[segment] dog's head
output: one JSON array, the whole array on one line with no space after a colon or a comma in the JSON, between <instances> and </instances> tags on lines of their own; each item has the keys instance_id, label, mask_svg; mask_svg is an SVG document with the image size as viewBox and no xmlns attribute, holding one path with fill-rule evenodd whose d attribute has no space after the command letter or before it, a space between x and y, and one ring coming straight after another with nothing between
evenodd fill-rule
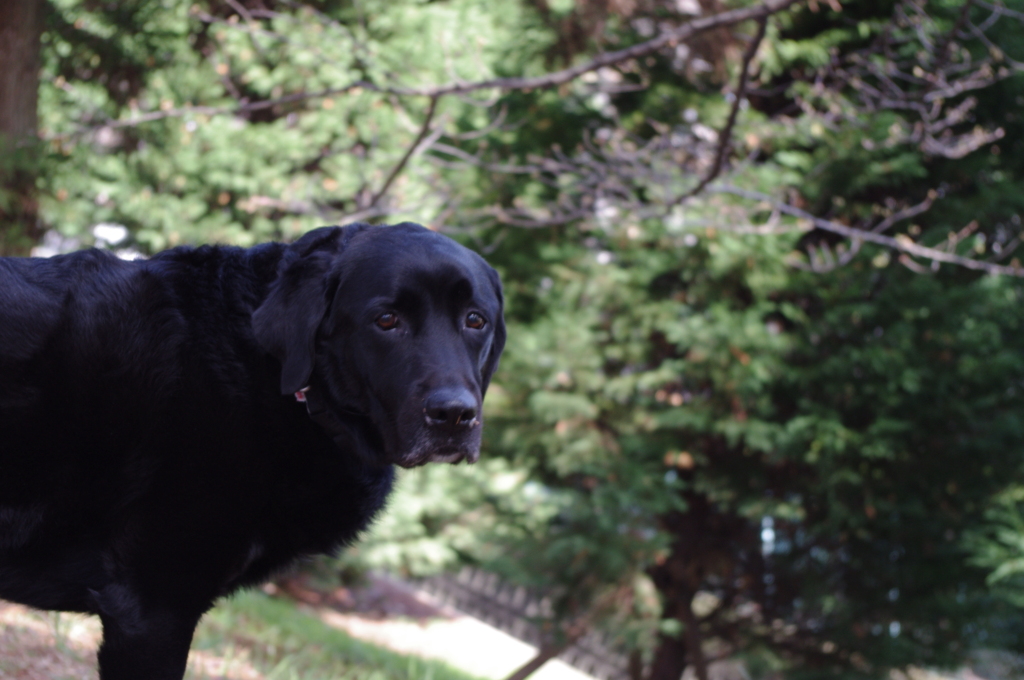
<instances>
[{"instance_id":1,"label":"dog's head","mask_svg":"<svg viewBox=\"0 0 1024 680\"><path fill-rule=\"evenodd\" d=\"M430 462L473 462L479 457L482 400L505 343L501 285L496 273L481 257L448 238L409 222L391 227L360 225L312 230L288 248L265 300L253 315L253 330L260 345L281 363L280 390L289 396L313 383L333 415L361 441L380 451L384 462L410 467Z\"/></svg>"}]
</instances>

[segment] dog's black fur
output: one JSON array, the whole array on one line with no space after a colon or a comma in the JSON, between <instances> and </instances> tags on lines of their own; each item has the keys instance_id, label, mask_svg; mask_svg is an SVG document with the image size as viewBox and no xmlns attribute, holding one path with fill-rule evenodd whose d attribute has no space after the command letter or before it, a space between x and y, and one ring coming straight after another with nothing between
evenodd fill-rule
<instances>
[{"instance_id":1,"label":"dog's black fur","mask_svg":"<svg viewBox=\"0 0 1024 680\"><path fill-rule=\"evenodd\" d=\"M478 255L418 225L404 224L391 227L347 226L313 230L291 245L271 243L247 249L224 247L177 248L143 261L125 262L97 249L45 259L0 258L0 597L39 608L98 614L105 632L98 659L103 680L180 679L195 625L220 595L264 580L302 555L330 552L353 540L383 505L392 485L393 466L477 459L482 399L505 342L501 288L496 273ZM307 388L310 408L297 400L295 393Z\"/></svg>"}]
</instances>

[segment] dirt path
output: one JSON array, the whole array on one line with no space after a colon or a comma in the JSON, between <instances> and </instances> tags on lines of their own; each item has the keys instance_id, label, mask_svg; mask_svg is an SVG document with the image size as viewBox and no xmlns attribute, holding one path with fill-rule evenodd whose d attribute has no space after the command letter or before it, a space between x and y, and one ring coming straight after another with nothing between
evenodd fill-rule
<instances>
[{"instance_id":1,"label":"dirt path","mask_svg":"<svg viewBox=\"0 0 1024 680\"><path fill-rule=\"evenodd\" d=\"M355 591L345 591L350 611L339 611L337 598L325 598L323 593L305 591L295 582L287 592L328 626L343 630L358 639L402 653L441 660L479 677L500 680L531 659L536 652L534 648L480 621L439 604L432 597L396 580L385 577L373 577L365 587ZM0 600L0 677L4 680L96 680L96 651L101 638L101 626L96 618L82 615L41 612ZM219 680L263 680L263 675L237 653L247 651L242 643L222 654L192 650L187 677L193 680L212 678ZM533 676L536 680L594 680L587 675L556 659L548 663ZM267 592L282 595L273 587L266 587Z\"/></svg>"},{"instance_id":2,"label":"dirt path","mask_svg":"<svg viewBox=\"0 0 1024 680\"><path fill-rule=\"evenodd\" d=\"M302 606L318 616L327 625L344 630L352 636L399 652L440 659L481 677L499 680L533 656L533 648L479 621L438 604L431 597L397 581L374 578L369 587L353 593L358 602L351 602L357 611L345 613L325 603L307 603ZM41 612L0 600L0 677L4 680L97 680L95 665L101 631L98 619L82 615ZM222 654L194 650L189 657L188 680L265 680L265 676L249 664L244 643ZM1022 677L1024 658L1001 652L989 652L976 659L976 672L966 668L955 673L941 674L914 668L892 674L893 680L996 680ZM558 660L550 662L532 676L532 680L594 680Z\"/></svg>"},{"instance_id":3,"label":"dirt path","mask_svg":"<svg viewBox=\"0 0 1024 680\"><path fill-rule=\"evenodd\" d=\"M87 616L35 612L24 607L0 601L0 677L12 680L95 680L96 649L100 638L99 622Z\"/></svg>"},{"instance_id":4,"label":"dirt path","mask_svg":"<svg viewBox=\"0 0 1024 680\"><path fill-rule=\"evenodd\" d=\"M0 677L4 680L97 680L96 654L102 635L100 623L95 617L75 614L42 612L0 600ZM222 657L208 652L194 651L189 656L189 670L186 677L192 680L212 679L225 680L263 680L263 676L243 659Z\"/></svg>"}]
</instances>

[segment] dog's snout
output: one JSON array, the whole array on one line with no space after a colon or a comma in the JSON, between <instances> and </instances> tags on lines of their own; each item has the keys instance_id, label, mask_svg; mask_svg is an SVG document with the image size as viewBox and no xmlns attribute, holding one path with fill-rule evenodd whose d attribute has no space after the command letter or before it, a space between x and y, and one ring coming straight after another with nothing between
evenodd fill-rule
<instances>
[{"instance_id":1,"label":"dog's snout","mask_svg":"<svg viewBox=\"0 0 1024 680\"><path fill-rule=\"evenodd\" d=\"M424 413L428 425L453 428L458 427L470 427L476 424L478 412L476 399L467 388L442 388L432 391L424 401Z\"/></svg>"}]
</instances>

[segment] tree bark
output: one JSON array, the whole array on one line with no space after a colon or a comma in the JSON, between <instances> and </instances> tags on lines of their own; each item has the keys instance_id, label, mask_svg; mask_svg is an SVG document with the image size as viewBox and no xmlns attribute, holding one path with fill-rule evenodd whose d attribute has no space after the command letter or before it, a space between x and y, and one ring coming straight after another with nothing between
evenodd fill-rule
<instances>
[{"instance_id":1,"label":"tree bark","mask_svg":"<svg viewBox=\"0 0 1024 680\"><path fill-rule=\"evenodd\" d=\"M649 680L679 680L688 664L693 666L695 679L700 680L708 680L708 664L703 652L702 637L699 630L699 621L692 611L693 594L686 594L678 601L674 617L683 623L684 629L679 637L661 635L652 665Z\"/></svg>"},{"instance_id":2,"label":"tree bark","mask_svg":"<svg viewBox=\"0 0 1024 680\"><path fill-rule=\"evenodd\" d=\"M703 651L703 642L699 627L699 622L692 609L693 598L691 594L684 606L681 602L680 611L680 617L686 627L684 632L689 650L689 659L694 668L694 674L697 680L708 680L708 672L707 661Z\"/></svg>"},{"instance_id":3,"label":"tree bark","mask_svg":"<svg viewBox=\"0 0 1024 680\"><path fill-rule=\"evenodd\" d=\"M524 680L547 662L554 658L573 645L589 631L589 622L584 618L569 626L563 639L556 643L542 645L536 656L511 674L504 680Z\"/></svg>"},{"instance_id":4,"label":"tree bark","mask_svg":"<svg viewBox=\"0 0 1024 680\"><path fill-rule=\"evenodd\" d=\"M40 46L43 23L43 0L1 0L0 5L0 155L0 254L25 254L39 236L34 168L37 160L32 156L37 153L37 110L40 63Z\"/></svg>"},{"instance_id":5,"label":"tree bark","mask_svg":"<svg viewBox=\"0 0 1024 680\"><path fill-rule=\"evenodd\" d=\"M504 680L524 680L530 675L536 671L548 661L556 657L574 643L575 638L562 644L552 645L546 645L540 648L536 656L511 674Z\"/></svg>"},{"instance_id":6,"label":"tree bark","mask_svg":"<svg viewBox=\"0 0 1024 680\"><path fill-rule=\"evenodd\" d=\"M661 634L650 669L649 680L679 680L685 670L687 659L687 646L683 637L668 636Z\"/></svg>"},{"instance_id":7,"label":"tree bark","mask_svg":"<svg viewBox=\"0 0 1024 680\"><path fill-rule=\"evenodd\" d=\"M642 655L640 650L635 649L630 652L628 663L628 674L629 680L644 680L643 670L644 672Z\"/></svg>"}]
</instances>

